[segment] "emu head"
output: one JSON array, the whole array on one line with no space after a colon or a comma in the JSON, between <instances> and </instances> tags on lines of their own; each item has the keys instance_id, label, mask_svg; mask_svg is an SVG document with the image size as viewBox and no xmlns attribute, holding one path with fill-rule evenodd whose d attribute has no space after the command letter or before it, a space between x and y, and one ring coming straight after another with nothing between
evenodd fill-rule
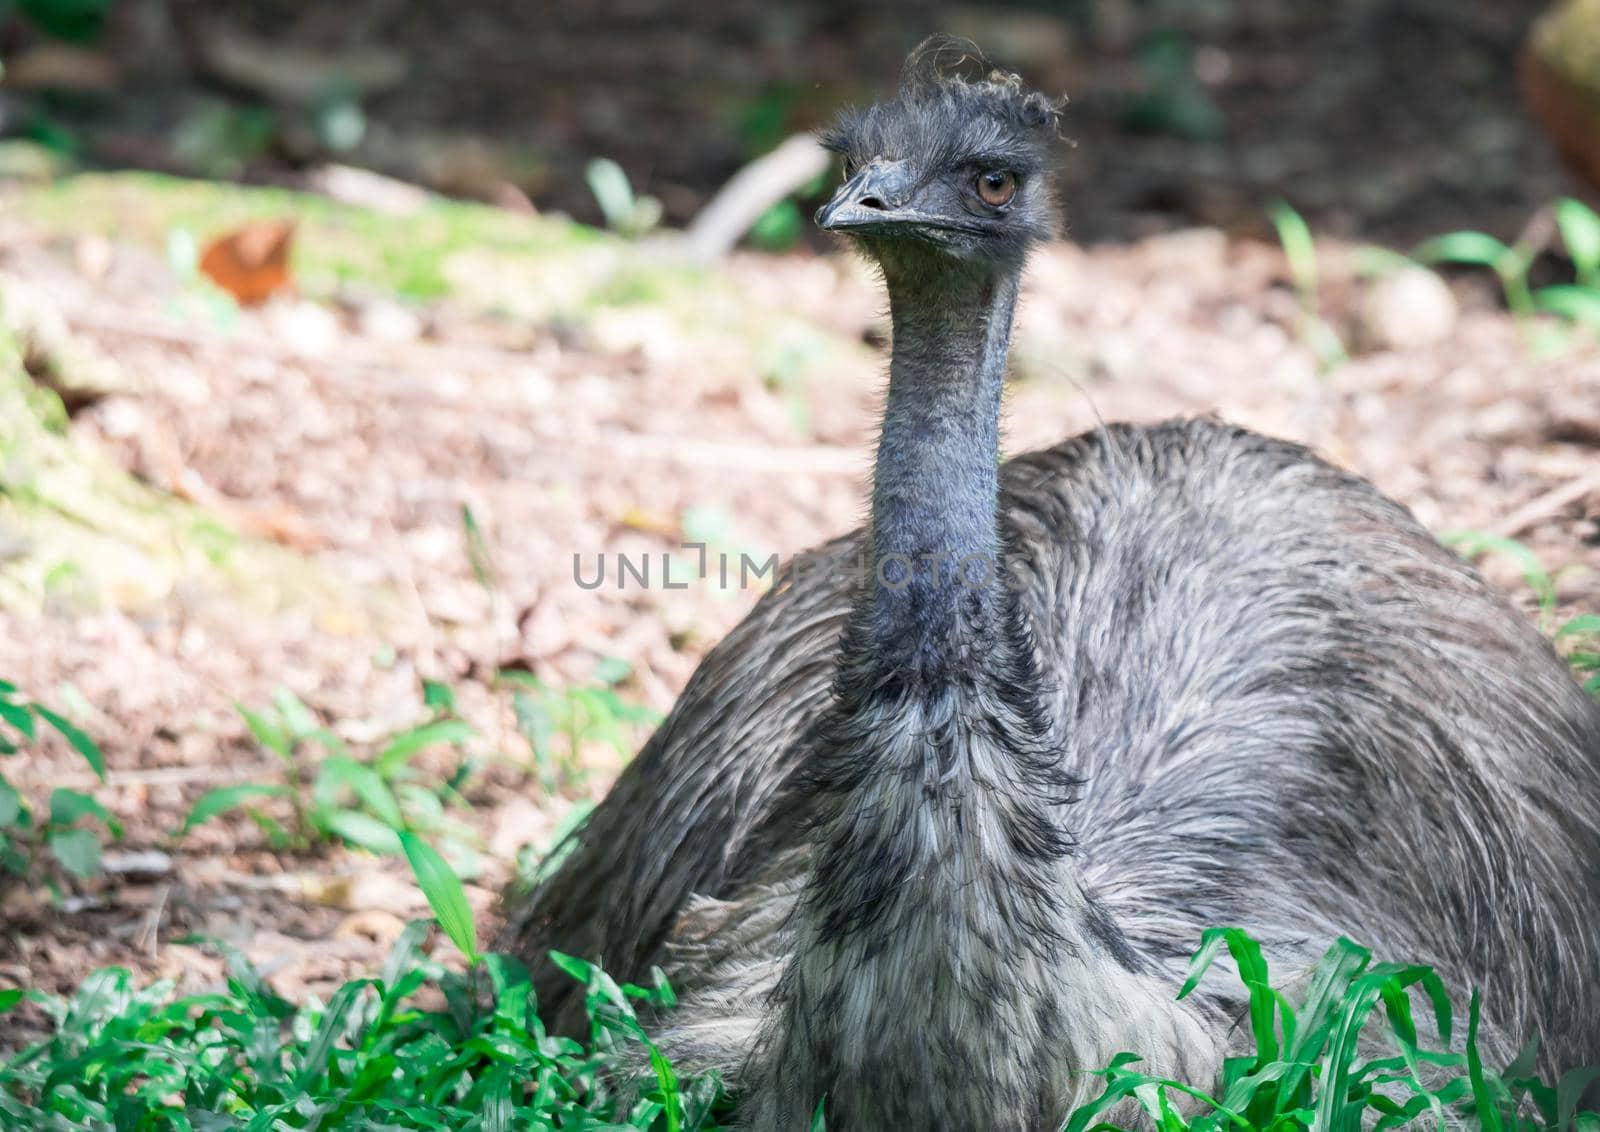
<instances>
[{"instance_id":1,"label":"emu head","mask_svg":"<svg viewBox=\"0 0 1600 1132\"><path fill-rule=\"evenodd\" d=\"M822 229L848 234L892 276L899 268L933 270L957 266L1016 271L1031 246L1053 234L1055 211L1048 174L1059 142L1060 103L1024 89L1018 76L992 69L971 44L935 38L911 53L897 96L863 110L847 110L823 137L823 144L843 157L844 181L831 201L819 210L815 219ZM978 78L959 73L976 67Z\"/></svg>"}]
</instances>

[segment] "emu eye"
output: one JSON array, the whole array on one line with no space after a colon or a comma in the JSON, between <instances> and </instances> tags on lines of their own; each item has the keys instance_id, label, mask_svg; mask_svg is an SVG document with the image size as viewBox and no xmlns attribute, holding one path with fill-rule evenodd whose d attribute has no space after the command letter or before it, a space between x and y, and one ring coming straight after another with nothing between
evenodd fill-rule
<instances>
[{"instance_id":1,"label":"emu eye","mask_svg":"<svg viewBox=\"0 0 1600 1132\"><path fill-rule=\"evenodd\" d=\"M976 190L983 202L993 207L1003 207L1013 199L1017 190L1017 178L1012 172L992 170L977 175Z\"/></svg>"}]
</instances>

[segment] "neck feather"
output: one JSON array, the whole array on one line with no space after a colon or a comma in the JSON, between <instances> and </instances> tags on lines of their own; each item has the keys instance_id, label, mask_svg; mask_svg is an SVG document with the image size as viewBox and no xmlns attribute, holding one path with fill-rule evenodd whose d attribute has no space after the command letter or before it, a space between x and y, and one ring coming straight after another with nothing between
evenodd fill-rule
<instances>
[{"instance_id":1,"label":"neck feather","mask_svg":"<svg viewBox=\"0 0 1600 1132\"><path fill-rule=\"evenodd\" d=\"M845 1128L971 1128L1023 1132L1059 1125L1071 1087L1060 1067L1091 1064L1070 1048L1077 1037L1068 971L1097 955L1093 911L1078 875L1061 812L1076 791L1039 703L1039 678L1018 597L1003 584L998 517L998 421L1006 354L1017 289L1015 276L907 287L888 269L895 347L872 501L871 560L880 568L863 583L843 642L832 710L821 720L796 792L814 814L815 834L792 947L756 1058L752 1129L803 1129L816 1098L826 1094L828 1123ZM974 584L953 567L972 557L991 567L987 583ZM1090 969L1082 981L1098 986L1103 972Z\"/></svg>"},{"instance_id":2,"label":"neck feather","mask_svg":"<svg viewBox=\"0 0 1600 1132\"><path fill-rule=\"evenodd\" d=\"M997 511L1000 406L1018 279L1009 273L998 276L901 280L890 275L893 352L888 396L876 459L870 530L870 572L862 599L872 652L888 669L932 680L959 663L963 634L988 625L994 616L1003 573Z\"/></svg>"}]
</instances>

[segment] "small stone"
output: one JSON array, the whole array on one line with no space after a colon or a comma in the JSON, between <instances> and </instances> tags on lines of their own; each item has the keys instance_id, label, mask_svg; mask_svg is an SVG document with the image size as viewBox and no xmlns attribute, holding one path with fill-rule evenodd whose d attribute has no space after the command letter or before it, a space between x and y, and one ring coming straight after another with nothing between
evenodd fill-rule
<instances>
[{"instance_id":1,"label":"small stone","mask_svg":"<svg viewBox=\"0 0 1600 1132\"><path fill-rule=\"evenodd\" d=\"M339 164L329 164L313 172L308 179L311 187L340 202L370 209L385 215L400 217L415 215L426 207L430 198L428 191L416 185L367 170Z\"/></svg>"},{"instance_id":2,"label":"small stone","mask_svg":"<svg viewBox=\"0 0 1600 1132\"><path fill-rule=\"evenodd\" d=\"M279 341L303 355L313 356L325 353L337 343L342 332L338 319L332 312L317 304L306 300L287 300L268 305L263 317L268 329Z\"/></svg>"},{"instance_id":3,"label":"small stone","mask_svg":"<svg viewBox=\"0 0 1600 1132\"><path fill-rule=\"evenodd\" d=\"M105 873L128 879L164 877L172 871L173 864L172 859L167 853L154 849L137 850L107 850L102 857L102 868Z\"/></svg>"},{"instance_id":4,"label":"small stone","mask_svg":"<svg viewBox=\"0 0 1600 1132\"><path fill-rule=\"evenodd\" d=\"M1451 290L1437 274L1424 267L1408 267L1379 279L1371 285L1362 304L1361 333L1363 343L1372 349L1402 351L1426 348L1443 342L1455 331L1458 315L1458 304Z\"/></svg>"},{"instance_id":5,"label":"small stone","mask_svg":"<svg viewBox=\"0 0 1600 1132\"><path fill-rule=\"evenodd\" d=\"M79 239L75 246L75 257L79 271L89 280L97 282L102 280L109 274L114 258L114 251L112 243L102 236L90 235Z\"/></svg>"},{"instance_id":6,"label":"small stone","mask_svg":"<svg viewBox=\"0 0 1600 1132\"><path fill-rule=\"evenodd\" d=\"M361 333L368 337L391 343L405 343L417 341L423 334L423 321L414 311L398 303L387 300L372 300L362 306L358 316L358 322Z\"/></svg>"}]
</instances>

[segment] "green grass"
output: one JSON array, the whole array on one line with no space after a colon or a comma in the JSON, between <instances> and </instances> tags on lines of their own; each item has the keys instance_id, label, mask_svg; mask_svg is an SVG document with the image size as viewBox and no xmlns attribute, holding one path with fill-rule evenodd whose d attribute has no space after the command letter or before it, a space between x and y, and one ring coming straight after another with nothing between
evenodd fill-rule
<instances>
[{"instance_id":1,"label":"green grass","mask_svg":"<svg viewBox=\"0 0 1600 1132\"><path fill-rule=\"evenodd\" d=\"M724 1127L731 1107L717 1079L682 1077L651 1043L637 1007L671 1009L673 993L660 976L651 987L618 984L588 962L557 954L558 965L585 984L591 1031L583 1044L545 1031L524 966L501 955L476 956L463 974L422 953L427 923L409 925L379 974L342 985L326 1003L285 1001L239 954L224 950L229 972L225 988L177 998L168 982L137 989L127 971L109 968L90 975L70 999L0 991L0 1011L30 1001L50 1015L53 1032L0 1063L0 1113L7 1129L207 1130L212 1129L560 1129L707 1132ZM1600 1115L1576 1112L1592 1072L1578 1071L1551 1085L1533 1075L1534 1045L1506 1067L1484 1065L1477 1052L1478 1002L1467 1005L1461 1052L1440 1052L1425 1035L1463 1033L1463 1020L1432 970L1374 960L1365 950L1343 939L1331 947L1293 1005L1271 978L1258 946L1242 931L1208 931L1181 994L1191 993L1226 949L1248 992L1247 1032L1254 1037L1254 1054L1228 1060L1219 1085L1149 1077L1129 1054L1099 1072L1104 1091L1067 1121L1068 1132L1127 1127L1140 1110L1163 1132L1281 1132L1438 1127L1449 1118L1497 1132L1598 1131ZM417 871L451 937L475 951L470 926L436 860ZM631 1063L651 1067L645 1088L625 1106L608 1074L632 1045ZM1377 1034L1387 1039L1387 1053L1363 1057L1356 1039Z\"/></svg>"},{"instance_id":2,"label":"green grass","mask_svg":"<svg viewBox=\"0 0 1600 1132\"><path fill-rule=\"evenodd\" d=\"M197 800L183 823L179 836L230 811L240 810L261 828L274 848L304 851L319 843L339 840L375 853L400 854L405 832L420 832L452 840L459 858L468 855L466 827L446 816L446 803L464 803L458 789L471 773L473 763L461 753L461 745L474 736L473 728L454 714L448 688L436 685L446 702L430 704L426 720L390 733L360 757L306 705L286 689L279 689L270 708L237 708L258 744L277 759L282 778L231 784L211 790ZM421 773L411 762L422 750L455 747L457 769L445 780ZM289 822L282 822L261 808L263 803L274 798L287 804Z\"/></svg>"},{"instance_id":3,"label":"green grass","mask_svg":"<svg viewBox=\"0 0 1600 1132\"><path fill-rule=\"evenodd\" d=\"M433 200L412 216L393 217L310 193L274 188L243 187L146 173L80 174L26 191L16 203L18 215L57 232L92 232L156 248L165 247L172 232L189 232L199 241L250 222L293 217L298 222L294 253L298 284L309 296L324 297L349 284L386 290L411 299L435 299L455 291L446 266L453 253L483 249L510 260L563 258L592 251L607 241L607 236L568 222L517 215L494 207Z\"/></svg>"},{"instance_id":4,"label":"green grass","mask_svg":"<svg viewBox=\"0 0 1600 1132\"><path fill-rule=\"evenodd\" d=\"M593 1030L588 1044L549 1035L538 1019L526 970L514 960L490 954L461 974L424 955L419 946L428 926L420 921L406 930L380 973L340 986L327 1003L286 1001L238 954L227 950L227 986L210 993L175 998L167 982L137 990L126 970L95 971L67 1001L29 994L52 1018L55 1032L0 1065L0 1118L7 1129L334 1129L713 1129L716 1081L680 1081L660 1060L657 1085L624 1112L604 1075L623 1043L644 1040L634 1002L670 1003L669 990L618 985L574 959L565 965L588 978ZM15 1008L22 993L1 991L0 1005Z\"/></svg>"},{"instance_id":5,"label":"green grass","mask_svg":"<svg viewBox=\"0 0 1600 1132\"><path fill-rule=\"evenodd\" d=\"M1573 270L1572 282L1535 287L1529 277L1547 241L1526 237L1511 246L1486 233L1468 230L1452 232L1425 241L1411 253L1416 259L1430 265L1447 264L1488 269L1498 278L1508 309L1527 328L1538 315L1550 315L1570 325L1587 327L1591 332L1600 332L1600 215L1578 200L1564 197L1553 206L1554 231ZM1534 342L1536 346L1558 348L1563 340L1547 336Z\"/></svg>"},{"instance_id":6,"label":"green grass","mask_svg":"<svg viewBox=\"0 0 1600 1132\"><path fill-rule=\"evenodd\" d=\"M1320 313L1320 270L1314 239L1303 217L1286 202L1279 201L1270 210L1270 215L1286 257L1300 308L1298 336L1317 358L1319 370L1325 374L1348 362L1348 355L1337 333Z\"/></svg>"}]
</instances>

